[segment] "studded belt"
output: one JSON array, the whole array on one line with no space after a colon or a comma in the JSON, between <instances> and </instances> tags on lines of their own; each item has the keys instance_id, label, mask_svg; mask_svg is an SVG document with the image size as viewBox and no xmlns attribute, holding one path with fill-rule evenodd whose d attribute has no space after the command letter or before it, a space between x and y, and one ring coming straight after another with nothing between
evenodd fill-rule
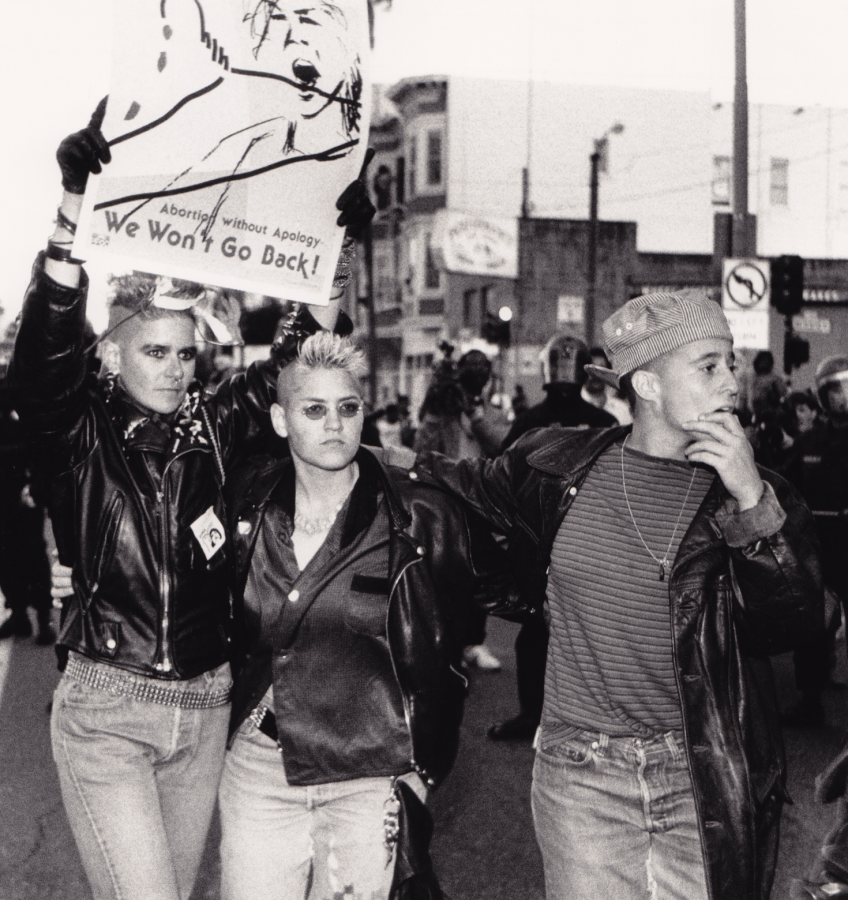
<instances>
[{"instance_id":1,"label":"studded belt","mask_svg":"<svg viewBox=\"0 0 848 900\"><path fill-rule=\"evenodd\" d=\"M175 683L133 674L119 669L87 662L75 656L71 656L68 660L65 672L68 676L79 682L94 688L118 695L130 696L137 700L187 709L202 709L220 707L230 701L231 688L218 689L213 691L187 691L175 686Z\"/></svg>"}]
</instances>

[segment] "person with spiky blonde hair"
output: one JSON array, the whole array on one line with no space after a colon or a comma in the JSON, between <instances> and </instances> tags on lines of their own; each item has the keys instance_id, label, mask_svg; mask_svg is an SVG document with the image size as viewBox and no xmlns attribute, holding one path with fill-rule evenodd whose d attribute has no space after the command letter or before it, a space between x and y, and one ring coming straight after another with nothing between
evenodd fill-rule
<instances>
[{"instance_id":1,"label":"person with spiky blonde hair","mask_svg":"<svg viewBox=\"0 0 848 900\"><path fill-rule=\"evenodd\" d=\"M432 824L423 801L447 774L456 756L466 683L461 671L463 627L474 591L491 607L508 605L492 583L482 592L480 574L499 571L501 554L491 535L472 538L463 512L442 492L418 483L362 445L364 356L348 339L325 332L303 339L288 335L271 415L275 433L286 441L267 456L252 456L233 472L227 486L231 533L235 548L237 621L244 625L236 644L230 747L220 787L222 883L223 900L330 900L335 897L441 897L427 854Z\"/></svg>"}]
</instances>

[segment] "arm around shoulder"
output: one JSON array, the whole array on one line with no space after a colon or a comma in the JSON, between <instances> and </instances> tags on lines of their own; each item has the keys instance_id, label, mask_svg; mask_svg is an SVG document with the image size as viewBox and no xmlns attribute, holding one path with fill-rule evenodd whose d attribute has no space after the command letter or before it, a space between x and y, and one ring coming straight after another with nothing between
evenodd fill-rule
<instances>
[{"instance_id":1,"label":"arm around shoulder","mask_svg":"<svg viewBox=\"0 0 848 900\"><path fill-rule=\"evenodd\" d=\"M515 474L525 455L524 440L518 443L493 460L479 459L453 460L432 451L418 453L413 474L439 486L485 522L496 532L508 535L515 526L517 510L515 495Z\"/></svg>"},{"instance_id":2,"label":"arm around shoulder","mask_svg":"<svg viewBox=\"0 0 848 900\"><path fill-rule=\"evenodd\" d=\"M256 449L258 443L272 435L270 407L276 400L277 367L270 358L250 364L246 371L236 374L220 384L217 390L206 403L226 464L236 457Z\"/></svg>"}]
</instances>

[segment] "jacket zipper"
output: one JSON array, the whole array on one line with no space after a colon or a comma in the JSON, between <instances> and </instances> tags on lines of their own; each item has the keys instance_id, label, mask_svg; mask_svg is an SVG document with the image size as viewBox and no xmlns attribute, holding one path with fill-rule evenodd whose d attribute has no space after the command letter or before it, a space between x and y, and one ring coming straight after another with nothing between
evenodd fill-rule
<instances>
[{"instance_id":1,"label":"jacket zipper","mask_svg":"<svg viewBox=\"0 0 848 900\"><path fill-rule=\"evenodd\" d=\"M174 457L166 463L161 480L161 490L157 491L160 549L159 579L160 585L161 614L159 624L160 635L159 648L154 668L159 672L170 673L173 669L172 655L169 651L169 638L171 595L170 584L170 552L169 535L166 515L168 494L167 487L167 474L172 462L178 457Z\"/></svg>"}]
</instances>

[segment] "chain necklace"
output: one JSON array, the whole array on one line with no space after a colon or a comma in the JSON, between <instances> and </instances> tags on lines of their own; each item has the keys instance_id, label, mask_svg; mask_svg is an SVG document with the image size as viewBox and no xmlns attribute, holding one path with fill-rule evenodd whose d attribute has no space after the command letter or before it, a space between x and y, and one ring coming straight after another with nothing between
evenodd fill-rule
<instances>
[{"instance_id":1,"label":"chain necklace","mask_svg":"<svg viewBox=\"0 0 848 900\"><path fill-rule=\"evenodd\" d=\"M295 514L293 520L295 528L305 533L306 535L311 536L328 531L332 526L338 514L344 505L344 500L337 505L332 513L323 517L309 518L297 512Z\"/></svg>"},{"instance_id":2,"label":"chain necklace","mask_svg":"<svg viewBox=\"0 0 848 900\"><path fill-rule=\"evenodd\" d=\"M625 446L630 433L625 436L621 449L621 472L624 497L632 523L641 542L650 556L659 566L659 581L663 582L670 572L670 566L668 560L693 484L697 470L693 467L692 476L669 543L663 558L659 559L651 550L645 541L637 524L627 495L624 460L625 456Z\"/></svg>"},{"instance_id":3,"label":"chain necklace","mask_svg":"<svg viewBox=\"0 0 848 900\"><path fill-rule=\"evenodd\" d=\"M296 511L293 518L295 529L299 530L309 536L313 536L328 531L334 523L358 477L358 464L354 462L353 476L350 487L344 498L339 502L331 513L325 516L310 518Z\"/></svg>"}]
</instances>

